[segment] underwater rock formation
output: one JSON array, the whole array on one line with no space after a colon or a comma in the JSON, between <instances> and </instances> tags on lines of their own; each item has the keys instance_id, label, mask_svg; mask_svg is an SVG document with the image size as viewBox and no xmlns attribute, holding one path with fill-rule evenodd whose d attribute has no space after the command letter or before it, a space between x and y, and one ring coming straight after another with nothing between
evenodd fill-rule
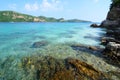
<instances>
[{"instance_id":1,"label":"underwater rock formation","mask_svg":"<svg viewBox=\"0 0 120 80\"><path fill-rule=\"evenodd\" d=\"M32 48L39 48L48 44L48 42L46 41L37 41L39 42L34 42L31 47Z\"/></svg>"},{"instance_id":2,"label":"underwater rock formation","mask_svg":"<svg viewBox=\"0 0 120 80\"><path fill-rule=\"evenodd\" d=\"M48 56L44 57L35 57L23 58L22 63L23 68L27 71L25 71L26 73L26 75L29 71L30 70L34 69L35 72L37 72L33 75L37 77L36 78L35 80L87 80L85 79L90 80L106 80L108 79L106 75L99 71L95 69L90 65L86 64L88 63L82 62L79 60L71 58L68 58L64 60L55 59L55 58ZM29 75L31 73L28 74Z\"/></svg>"}]
</instances>

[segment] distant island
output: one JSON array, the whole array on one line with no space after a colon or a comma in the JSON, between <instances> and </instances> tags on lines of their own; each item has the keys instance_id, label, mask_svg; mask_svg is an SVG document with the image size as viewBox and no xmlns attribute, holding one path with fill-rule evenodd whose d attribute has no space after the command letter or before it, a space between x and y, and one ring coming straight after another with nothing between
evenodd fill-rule
<instances>
[{"instance_id":1,"label":"distant island","mask_svg":"<svg viewBox=\"0 0 120 80\"><path fill-rule=\"evenodd\" d=\"M57 19L52 17L38 16L34 16L30 15L17 12L13 11L0 11L0 22L91 22L89 21L88 21L76 19L64 20L66 19L62 18Z\"/></svg>"}]
</instances>

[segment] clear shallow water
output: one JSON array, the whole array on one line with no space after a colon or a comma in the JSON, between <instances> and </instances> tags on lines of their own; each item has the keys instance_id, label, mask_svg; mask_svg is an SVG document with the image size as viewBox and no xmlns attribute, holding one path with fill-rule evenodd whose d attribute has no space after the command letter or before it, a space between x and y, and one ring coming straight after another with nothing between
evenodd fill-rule
<instances>
[{"instance_id":1,"label":"clear shallow water","mask_svg":"<svg viewBox=\"0 0 120 80\"><path fill-rule=\"evenodd\" d=\"M96 28L91 28L90 25L92 23L0 23L0 80L38 80L36 76L37 75L39 75L36 72L38 68L41 70L41 74L44 73L43 69L44 70L45 70L47 74L48 72L51 74L51 68L49 71L49 56L55 58L55 60L59 60L63 60L69 57L78 59L79 60L83 61L91 65L97 69L104 72L113 71L119 71L118 68L115 67L107 63L101 58L95 55L88 52L80 51L73 50L69 44L77 44L92 45L99 46L100 41L99 40L98 38L102 36L100 35L105 33L102 29ZM43 47L37 48L31 48L34 42L38 42L39 41L44 41L48 44ZM38 67L36 63L37 61L41 63L38 64L43 64ZM46 56L48 56L48 61L46 64ZM54 60L51 60L51 63L55 63L54 62ZM116 80L120 80L114 77L112 77ZM62 64L58 65L60 66L64 65ZM53 64L53 65L54 66L56 64ZM54 71L54 70L52 71L53 73ZM97 51L96 54L98 53ZM44 76L47 77L49 76ZM43 80L45 79L40 79Z\"/></svg>"},{"instance_id":2,"label":"clear shallow water","mask_svg":"<svg viewBox=\"0 0 120 80\"><path fill-rule=\"evenodd\" d=\"M47 41L49 45L50 44L65 43L77 43L89 45L99 45L100 41L96 39L100 37L102 33L104 33L101 29L97 28L91 28L90 25L92 23L0 23L0 53L1 57L8 55L18 54L20 55L28 53L35 53L35 51L39 50L39 48L35 49L36 48L31 48L31 47L34 42L41 41Z\"/></svg>"}]
</instances>

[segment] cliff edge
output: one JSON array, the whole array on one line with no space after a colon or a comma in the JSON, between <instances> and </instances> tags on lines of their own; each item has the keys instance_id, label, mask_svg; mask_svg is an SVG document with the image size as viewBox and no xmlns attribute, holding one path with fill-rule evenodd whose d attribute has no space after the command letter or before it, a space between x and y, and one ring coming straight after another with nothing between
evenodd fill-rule
<instances>
[{"instance_id":1,"label":"cliff edge","mask_svg":"<svg viewBox=\"0 0 120 80\"><path fill-rule=\"evenodd\" d=\"M120 0L112 0L112 5L111 3L110 11L108 13L106 20L101 23L101 27L112 27L110 28L116 27L120 27Z\"/></svg>"}]
</instances>

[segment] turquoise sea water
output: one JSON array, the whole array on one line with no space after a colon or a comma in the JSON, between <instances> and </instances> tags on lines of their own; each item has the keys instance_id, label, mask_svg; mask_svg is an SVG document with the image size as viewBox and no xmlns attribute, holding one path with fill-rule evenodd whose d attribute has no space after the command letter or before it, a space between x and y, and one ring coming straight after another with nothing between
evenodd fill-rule
<instances>
[{"instance_id":1,"label":"turquoise sea water","mask_svg":"<svg viewBox=\"0 0 120 80\"><path fill-rule=\"evenodd\" d=\"M83 44L84 45L101 46L100 43L100 37L105 34L105 30L98 28L92 28L89 26L93 23L45 23L30 23L24 22L26 23L0 23L0 80L49 80L47 79L51 76L48 75L53 73L57 70L56 67L59 67L64 68L66 63L63 62L68 58L71 58L80 60L85 62L91 65L95 68L100 70L101 71L105 72L114 71L119 71L118 68L111 65L105 62L100 56L96 56L99 52L88 52L80 50L74 50L71 45L79 45ZM44 44L39 44L37 48L34 44L35 42L42 43ZM116 80L120 80L119 79L112 77Z\"/></svg>"},{"instance_id":2,"label":"turquoise sea water","mask_svg":"<svg viewBox=\"0 0 120 80\"><path fill-rule=\"evenodd\" d=\"M30 22L32 23L0 23L0 57L3 57L7 55L16 54L22 55L28 53L33 53L38 50L40 49L38 48L31 48L34 42L43 41L44 41L48 42L48 46L50 44L67 43L76 43L90 45L96 45L98 46L100 42L97 38L98 38L105 32L98 28L91 28L90 25L92 23L87 23L83 22L79 23L34 23Z\"/></svg>"}]
</instances>

